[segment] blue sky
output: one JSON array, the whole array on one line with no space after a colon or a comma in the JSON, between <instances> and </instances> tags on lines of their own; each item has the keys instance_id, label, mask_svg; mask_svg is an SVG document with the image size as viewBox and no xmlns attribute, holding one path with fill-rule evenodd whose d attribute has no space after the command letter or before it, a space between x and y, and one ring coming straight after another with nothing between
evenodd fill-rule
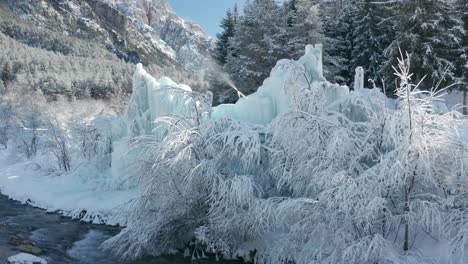
<instances>
[{"instance_id":1,"label":"blue sky","mask_svg":"<svg viewBox=\"0 0 468 264\"><path fill-rule=\"evenodd\" d=\"M209 35L213 37L221 30L219 26L221 20L224 16L227 9L234 6L237 1L241 9L244 4L246 0L166 0L170 5L179 16L187 20L193 21L200 25Z\"/></svg>"}]
</instances>

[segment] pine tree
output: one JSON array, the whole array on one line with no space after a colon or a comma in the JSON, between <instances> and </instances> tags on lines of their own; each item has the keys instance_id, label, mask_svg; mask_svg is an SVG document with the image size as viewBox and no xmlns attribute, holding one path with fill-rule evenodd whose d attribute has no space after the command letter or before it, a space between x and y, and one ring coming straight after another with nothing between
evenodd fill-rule
<instances>
[{"instance_id":1,"label":"pine tree","mask_svg":"<svg viewBox=\"0 0 468 264\"><path fill-rule=\"evenodd\" d=\"M384 2L376 2L373 0L356 0L356 9L353 16L353 49L349 68L352 70L360 66L364 68L367 79L371 79L377 82L381 80L380 71L381 67L385 60L383 53L385 49L391 42L393 38L393 33L390 25L386 21L386 16L388 13L388 4Z\"/></svg>"},{"instance_id":2,"label":"pine tree","mask_svg":"<svg viewBox=\"0 0 468 264\"><path fill-rule=\"evenodd\" d=\"M237 19L237 7L236 5L234 13L229 9L228 10L225 17L221 20L221 27L223 30L223 32L217 34L217 38L215 50L215 57L220 65L225 65L226 63L229 50L229 42L231 38L235 36L235 26Z\"/></svg>"},{"instance_id":3,"label":"pine tree","mask_svg":"<svg viewBox=\"0 0 468 264\"><path fill-rule=\"evenodd\" d=\"M290 0L284 3L284 8L285 20L281 29L281 32L278 36L282 41L285 48L284 50L285 54L281 57L297 59L303 55L305 46L308 44L315 44L321 42L321 23L318 10L318 6L314 1L306 0Z\"/></svg>"},{"instance_id":4,"label":"pine tree","mask_svg":"<svg viewBox=\"0 0 468 264\"><path fill-rule=\"evenodd\" d=\"M274 0L254 0L246 4L244 12L244 16L240 17L236 25L236 35L230 40L231 50L229 53L225 69L230 75L241 92L245 94L250 94L254 92L268 76L270 71L283 53L284 48L279 41L281 21L280 9Z\"/></svg>"},{"instance_id":5,"label":"pine tree","mask_svg":"<svg viewBox=\"0 0 468 264\"><path fill-rule=\"evenodd\" d=\"M397 34L395 39L384 52L387 58L381 74L390 79L392 84L393 70L393 66L397 64L396 58L400 57L400 50L409 54L412 68L411 70L414 74L414 80L417 84L425 76L425 80L420 87L424 89L429 89L436 86L440 83L449 83L454 80L455 76L454 65L452 64L453 58L455 38L453 32L456 26L449 15L450 11L450 7L447 1L441 0L409 0L393 4L393 22L394 28Z\"/></svg>"},{"instance_id":6,"label":"pine tree","mask_svg":"<svg viewBox=\"0 0 468 264\"><path fill-rule=\"evenodd\" d=\"M353 81L354 71L350 66L350 63L352 59L352 53L354 46L353 36L352 32L354 27L352 18L355 13L355 4L353 0L349 0L341 3L341 7L336 15L330 15L326 17L323 17L324 23L323 33L324 37L324 63L325 77L329 80L337 83L349 85Z\"/></svg>"}]
</instances>

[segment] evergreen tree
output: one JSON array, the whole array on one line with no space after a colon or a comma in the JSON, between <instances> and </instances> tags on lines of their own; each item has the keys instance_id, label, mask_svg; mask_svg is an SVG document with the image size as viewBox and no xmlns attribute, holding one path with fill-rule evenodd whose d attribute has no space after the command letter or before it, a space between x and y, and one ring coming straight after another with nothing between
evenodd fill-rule
<instances>
[{"instance_id":1,"label":"evergreen tree","mask_svg":"<svg viewBox=\"0 0 468 264\"><path fill-rule=\"evenodd\" d=\"M321 39L321 23L318 10L318 6L314 1L306 0L290 0L285 2L284 9L285 18L284 25L281 29L281 32L278 37L283 39L282 42L285 48L283 57L297 59L304 54L304 49L307 44L313 44L320 43Z\"/></svg>"},{"instance_id":2,"label":"evergreen tree","mask_svg":"<svg viewBox=\"0 0 468 264\"><path fill-rule=\"evenodd\" d=\"M323 41L324 45L324 63L325 77L330 81L342 84L350 85L353 79L354 71L350 65L352 58L352 52L354 48L353 31L354 26L353 21L353 16L355 13L355 4L353 0L349 0L345 2L343 1L340 9L336 15L331 15L323 17L324 23L324 27L323 31L324 37Z\"/></svg>"},{"instance_id":3,"label":"evergreen tree","mask_svg":"<svg viewBox=\"0 0 468 264\"><path fill-rule=\"evenodd\" d=\"M223 32L217 34L217 38L215 50L215 57L217 61L220 65L224 65L226 63L229 50L229 42L231 38L235 36L235 26L237 18L237 5L233 14L229 8L225 17L221 20L221 25Z\"/></svg>"},{"instance_id":4,"label":"evergreen tree","mask_svg":"<svg viewBox=\"0 0 468 264\"><path fill-rule=\"evenodd\" d=\"M385 49L391 42L393 38L393 33L391 29L391 24L387 23L386 17L389 11L387 2L376 2L373 0L357 0L355 6L356 8L353 17L353 34L352 39L353 47L351 59L349 67L351 71L360 66L364 68L366 76L366 79L371 79L377 82L383 77L380 74L380 69L385 60L383 53Z\"/></svg>"},{"instance_id":5,"label":"evergreen tree","mask_svg":"<svg viewBox=\"0 0 468 264\"><path fill-rule=\"evenodd\" d=\"M280 8L274 0L254 0L246 4L244 12L244 16L240 17L236 25L236 35L230 40L231 49L224 69L228 72L240 91L246 95L254 92L268 76L270 71L283 53L284 48L280 43L281 21Z\"/></svg>"},{"instance_id":6,"label":"evergreen tree","mask_svg":"<svg viewBox=\"0 0 468 264\"><path fill-rule=\"evenodd\" d=\"M426 75L425 82L419 87L427 89L434 87L440 82L449 82L454 80L455 74L454 68L452 62L455 49L454 45L457 40L454 37L454 31L456 27L455 21L449 17L450 7L447 1L441 0L407 0L400 3L394 3L393 13L395 14L392 19L395 31L397 35L395 39L385 51L387 59L383 67L382 74L390 79L394 76L392 67L397 64L396 60L400 55L400 51L409 53L412 68L411 70L414 74L413 80L417 83Z\"/></svg>"}]
</instances>

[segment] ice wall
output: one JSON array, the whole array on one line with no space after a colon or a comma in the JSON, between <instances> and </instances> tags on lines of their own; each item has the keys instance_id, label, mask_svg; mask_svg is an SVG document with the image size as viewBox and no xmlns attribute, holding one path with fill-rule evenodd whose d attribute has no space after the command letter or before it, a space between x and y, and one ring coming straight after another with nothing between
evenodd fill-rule
<instances>
[{"instance_id":1,"label":"ice wall","mask_svg":"<svg viewBox=\"0 0 468 264\"><path fill-rule=\"evenodd\" d=\"M125 119L127 126L128 136L133 137L143 135L150 135L154 133L155 123L156 118L166 115L175 115L192 116L195 111L196 103L192 95L192 91L190 87L186 85L178 85L170 79L166 77L157 80L147 73L143 68L141 64L138 64L133 77L133 92L130 99Z\"/></svg>"}]
</instances>

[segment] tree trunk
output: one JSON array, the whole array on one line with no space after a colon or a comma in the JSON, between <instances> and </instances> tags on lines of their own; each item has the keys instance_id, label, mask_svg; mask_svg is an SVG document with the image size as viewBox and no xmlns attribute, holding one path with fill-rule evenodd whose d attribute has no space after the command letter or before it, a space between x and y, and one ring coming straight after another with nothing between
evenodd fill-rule
<instances>
[{"instance_id":1,"label":"tree trunk","mask_svg":"<svg viewBox=\"0 0 468 264\"><path fill-rule=\"evenodd\" d=\"M409 250L409 223L408 219L404 219L404 240L403 249L405 252ZM405 187L405 196L404 213L404 217L407 217L407 215L409 212L410 207L409 206L409 192Z\"/></svg>"}]
</instances>

